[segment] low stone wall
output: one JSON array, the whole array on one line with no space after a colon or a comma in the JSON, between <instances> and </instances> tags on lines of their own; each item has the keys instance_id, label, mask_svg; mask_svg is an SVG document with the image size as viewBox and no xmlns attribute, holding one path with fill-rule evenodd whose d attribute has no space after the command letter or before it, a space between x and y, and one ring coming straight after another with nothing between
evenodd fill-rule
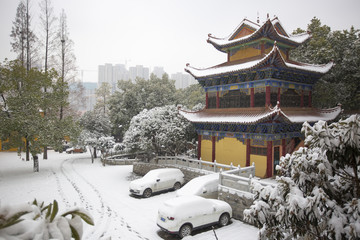
<instances>
[{"instance_id":1,"label":"low stone wall","mask_svg":"<svg viewBox=\"0 0 360 240\"><path fill-rule=\"evenodd\" d=\"M246 209L250 208L250 207L253 203L253 194L248 192L233 190L235 189L228 188L223 186L219 186L219 192L218 199L226 202L229 203L232 208L233 212L233 218L245 222L244 219L243 211Z\"/></svg>"},{"instance_id":2,"label":"low stone wall","mask_svg":"<svg viewBox=\"0 0 360 240\"><path fill-rule=\"evenodd\" d=\"M119 160L105 159L105 164L108 165L132 165L137 162L138 162L138 160L132 159L123 159ZM102 161L104 161L103 159Z\"/></svg>"},{"instance_id":3,"label":"low stone wall","mask_svg":"<svg viewBox=\"0 0 360 240\"><path fill-rule=\"evenodd\" d=\"M142 176L144 175L151 170L161 168L177 168L179 169L183 172L185 181L186 184L188 182L194 178L207 174L207 172L196 169L189 169L166 164L160 164L144 163L138 162L133 164L133 172L137 174Z\"/></svg>"}]
</instances>

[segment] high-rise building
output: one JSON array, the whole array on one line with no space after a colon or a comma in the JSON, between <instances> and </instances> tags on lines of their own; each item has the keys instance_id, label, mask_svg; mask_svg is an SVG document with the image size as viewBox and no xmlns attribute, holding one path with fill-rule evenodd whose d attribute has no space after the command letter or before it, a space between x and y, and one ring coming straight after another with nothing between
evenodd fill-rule
<instances>
[{"instance_id":1,"label":"high-rise building","mask_svg":"<svg viewBox=\"0 0 360 240\"><path fill-rule=\"evenodd\" d=\"M163 78L162 77L165 72L163 67L155 66L152 73L157 77L159 78Z\"/></svg>"},{"instance_id":2,"label":"high-rise building","mask_svg":"<svg viewBox=\"0 0 360 240\"><path fill-rule=\"evenodd\" d=\"M181 89L186 88L191 85L196 83L195 78L188 74L184 74L180 72L177 73L171 75L171 77L172 80L175 80L175 85L176 89Z\"/></svg>"}]
</instances>

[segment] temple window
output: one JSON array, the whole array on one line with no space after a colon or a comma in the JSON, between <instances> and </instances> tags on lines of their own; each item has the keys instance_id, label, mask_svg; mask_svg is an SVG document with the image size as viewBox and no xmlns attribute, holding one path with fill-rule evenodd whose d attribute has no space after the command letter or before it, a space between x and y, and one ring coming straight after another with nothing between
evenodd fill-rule
<instances>
[{"instance_id":1,"label":"temple window","mask_svg":"<svg viewBox=\"0 0 360 240\"><path fill-rule=\"evenodd\" d=\"M300 107L301 103L301 92L299 92L294 89L285 89L281 95L281 106L284 107Z\"/></svg>"},{"instance_id":2,"label":"temple window","mask_svg":"<svg viewBox=\"0 0 360 240\"><path fill-rule=\"evenodd\" d=\"M303 106L305 107L309 106L309 91L303 91Z\"/></svg>"},{"instance_id":3,"label":"temple window","mask_svg":"<svg viewBox=\"0 0 360 240\"><path fill-rule=\"evenodd\" d=\"M208 95L208 108L216 108L216 92L209 92Z\"/></svg>"},{"instance_id":4,"label":"temple window","mask_svg":"<svg viewBox=\"0 0 360 240\"><path fill-rule=\"evenodd\" d=\"M252 147L250 148L250 152L252 155L256 155L267 156L267 148L259 147Z\"/></svg>"},{"instance_id":5,"label":"temple window","mask_svg":"<svg viewBox=\"0 0 360 240\"><path fill-rule=\"evenodd\" d=\"M236 90L224 91L220 93L220 108L236 108L249 107L250 105L250 99L249 90L247 89L238 89L240 90Z\"/></svg>"},{"instance_id":6,"label":"temple window","mask_svg":"<svg viewBox=\"0 0 360 240\"><path fill-rule=\"evenodd\" d=\"M277 105L278 97L278 89L280 88L274 87L269 88L271 89L270 92L270 102L272 106L273 107Z\"/></svg>"},{"instance_id":7,"label":"temple window","mask_svg":"<svg viewBox=\"0 0 360 240\"><path fill-rule=\"evenodd\" d=\"M265 87L258 87L260 88L255 88L254 93L254 107L264 107L266 102L266 91Z\"/></svg>"}]
</instances>

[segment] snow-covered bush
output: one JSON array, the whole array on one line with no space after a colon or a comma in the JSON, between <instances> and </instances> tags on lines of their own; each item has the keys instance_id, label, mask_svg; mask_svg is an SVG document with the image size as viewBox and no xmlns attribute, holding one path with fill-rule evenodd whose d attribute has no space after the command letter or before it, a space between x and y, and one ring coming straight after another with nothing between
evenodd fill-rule
<instances>
[{"instance_id":1,"label":"snow-covered bush","mask_svg":"<svg viewBox=\"0 0 360 240\"><path fill-rule=\"evenodd\" d=\"M0 239L14 240L21 239L35 239L39 240L58 239L69 240L73 238L76 240L82 238L83 229L82 220L91 225L94 225L93 219L89 213L83 209L79 208L75 208L60 215L58 215L58 204L56 200L51 204L45 206L43 202L39 204L35 199L33 203L28 203L15 206L6 206L0 207ZM71 219L67 217L71 215Z\"/></svg>"},{"instance_id":2,"label":"snow-covered bush","mask_svg":"<svg viewBox=\"0 0 360 240\"><path fill-rule=\"evenodd\" d=\"M166 154L173 155L186 152L188 145L191 145L191 140L195 132L192 128L191 123L182 117L178 112L177 108L173 105L161 107L156 107L150 110L143 110L131 120L129 128L125 134L123 142L127 151L136 151L140 150L153 152L157 154Z\"/></svg>"},{"instance_id":3,"label":"snow-covered bush","mask_svg":"<svg viewBox=\"0 0 360 240\"><path fill-rule=\"evenodd\" d=\"M328 125L325 121L320 121L312 126L305 122L302 129L305 136L305 148L301 148L292 154L288 154L280 159L280 164L277 169L281 175L275 178L278 184L274 187L264 186L254 183L253 188L255 195L254 204L244 212L245 219L254 222L260 229L259 234L261 239L290 239L294 238L317 239L360 239L360 171L359 167L360 157L360 115L353 115L347 119Z\"/></svg>"}]
</instances>

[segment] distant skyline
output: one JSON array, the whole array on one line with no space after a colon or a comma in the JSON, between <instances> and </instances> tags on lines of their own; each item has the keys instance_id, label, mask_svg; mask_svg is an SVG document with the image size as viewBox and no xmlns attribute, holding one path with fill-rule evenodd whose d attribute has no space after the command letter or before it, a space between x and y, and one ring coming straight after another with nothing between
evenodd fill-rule
<instances>
[{"instance_id":1,"label":"distant skyline","mask_svg":"<svg viewBox=\"0 0 360 240\"><path fill-rule=\"evenodd\" d=\"M79 73L78 80L97 82L98 78L97 72L98 66L106 63L117 64L125 64L129 67L139 65L150 67L150 73L155 66L162 66L169 75L179 72L184 73L184 68L187 62L195 67L206 68L219 64L226 61L226 55L217 51L214 47L205 42L209 33L219 37L227 37L245 17L255 22L258 15L261 22L265 21L267 13L272 17L277 15L287 31L291 33L296 28L306 29L313 17L319 18L323 24L330 26L332 30L345 30L353 26L360 30L360 0L318 0L314 1L306 0L299 1L283 0L260 0L256 1L222 0L81 0L52 0L55 13L58 16L62 8L66 11L70 37L74 42L74 52L76 56ZM1 63L6 58L13 59L16 55L11 51L10 34L19 0L0 0L0 59ZM33 20L32 25L35 31L39 31L38 16L40 0L31 0Z\"/></svg>"}]
</instances>

